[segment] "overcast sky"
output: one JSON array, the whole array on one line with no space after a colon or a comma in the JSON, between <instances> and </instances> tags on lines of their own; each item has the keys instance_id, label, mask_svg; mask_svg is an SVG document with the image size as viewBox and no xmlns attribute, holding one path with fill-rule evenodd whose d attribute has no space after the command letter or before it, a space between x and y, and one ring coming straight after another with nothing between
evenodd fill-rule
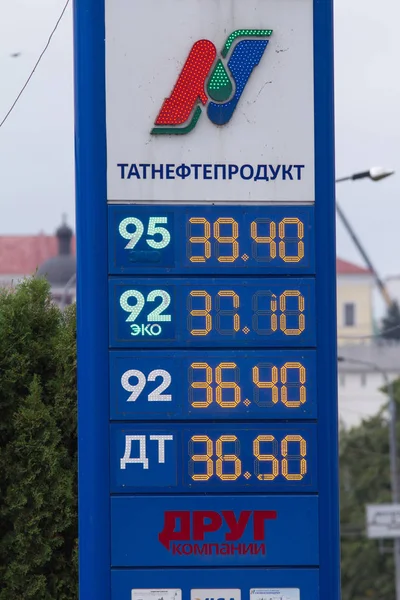
<instances>
[{"instance_id":1,"label":"overcast sky","mask_svg":"<svg viewBox=\"0 0 400 600\"><path fill-rule=\"evenodd\" d=\"M384 166L394 168L398 174L378 184L367 181L339 184L337 197L382 276L400 273L400 91L398 34L400 18L400 0L336 0L336 141L337 175L342 176L374 166ZM62 213L67 213L70 223L74 220L73 98L72 93L72 12L70 6L53 39L51 45L19 103L0 131L0 145L1 209L0 234L53 232L61 220ZM25 81L55 24L65 0L0 0L0 122ZM361 262L357 252L339 224L338 229L338 254L345 259ZM20 57L12 58L11 53L21 52Z\"/></svg>"}]
</instances>

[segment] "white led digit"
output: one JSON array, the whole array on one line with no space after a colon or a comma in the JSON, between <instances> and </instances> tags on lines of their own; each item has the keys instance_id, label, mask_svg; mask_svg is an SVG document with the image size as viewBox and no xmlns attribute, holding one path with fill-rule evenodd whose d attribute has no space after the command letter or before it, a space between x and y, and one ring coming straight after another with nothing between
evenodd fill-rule
<instances>
[{"instance_id":1,"label":"white led digit","mask_svg":"<svg viewBox=\"0 0 400 600\"><path fill-rule=\"evenodd\" d=\"M142 236L144 231L144 227L142 222L138 219L133 217L129 217L120 222L119 228L119 232L121 236L125 239L130 240L124 249L133 249L136 245ZM128 225L135 225L135 231L133 232L128 231Z\"/></svg>"},{"instance_id":2,"label":"white led digit","mask_svg":"<svg viewBox=\"0 0 400 600\"><path fill-rule=\"evenodd\" d=\"M163 379L162 383L152 392L149 394L148 399L149 402L167 402L172 400L171 394L162 394L169 386L171 383L171 377L170 373L164 370L159 369L151 371L148 377L148 381L155 381L159 376Z\"/></svg>"},{"instance_id":3,"label":"white led digit","mask_svg":"<svg viewBox=\"0 0 400 600\"><path fill-rule=\"evenodd\" d=\"M167 224L168 220L167 217L150 217L149 222L147 234L150 236L161 235L161 241L156 241L151 239L147 239L147 244L152 248L157 249L161 249L166 247L170 243L171 237L170 232L166 228L157 226L158 223Z\"/></svg>"},{"instance_id":4,"label":"white led digit","mask_svg":"<svg viewBox=\"0 0 400 600\"><path fill-rule=\"evenodd\" d=\"M171 322L171 315L162 314L169 306L171 301L171 297L166 291L162 290L153 290L148 294L147 299L148 302L154 302L157 298L161 298L161 304L152 311L147 317L148 322Z\"/></svg>"},{"instance_id":5,"label":"white led digit","mask_svg":"<svg viewBox=\"0 0 400 600\"><path fill-rule=\"evenodd\" d=\"M122 375L121 380L121 384L124 389L129 392L132 392L127 401L130 402L135 402L143 390L146 384L146 379L144 375L141 371L135 370L128 370ZM132 385L129 380L133 377L137 378L138 382L136 385Z\"/></svg>"},{"instance_id":6,"label":"white led digit","mask_svg":"<svg viewBox=\"0 0 400 600\"><path fill-rule=\"evenodd\" d=\"M134 322L144 307L145 301L143 294L135 290L128 290L121 295L120 300L120 305L123 310L130 313L130 314L126 320L128 322ZM136 298L136 304L133 306L127 301L131 298Z\"/></svg>"}]
</instances>

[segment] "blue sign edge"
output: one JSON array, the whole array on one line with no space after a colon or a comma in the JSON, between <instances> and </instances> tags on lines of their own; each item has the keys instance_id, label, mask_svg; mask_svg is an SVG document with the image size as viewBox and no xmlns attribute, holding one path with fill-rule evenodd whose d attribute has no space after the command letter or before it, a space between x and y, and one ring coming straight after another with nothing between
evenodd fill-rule
<instances>
[{"instance_id":1,"label":"blue sign edge","mask_svg":"<svg viewBox=\"0 0 400 600\"><path fill-rule=\"evenodd\" d=\"M339 503L338 440L337 358L336 264L335 157L334 124L334 29L333 0L314 0L314 92L315 114L315 216L317 343L317 396L319 400L318 413L318 444L320 460L318 465L320 509L319 515L320 555L320 599L339 600L341 596L340 583L340 536Z\"/></svg>"},{"instance_id":2,"label":"blue sign edge","mask_svg":"<svg viewBox=\"0 0 400 600\"><path fill-rule=\"evenodd\" d=\"M108 326L98 327L98 322L108 323L107 296L107 269L93 269L93 263L107 266L107 214L105 96L105 0L74 0L74 13L75 130L77 215L76 219L78 263L77 267L78 343L79 370L78 374L79 514L79 596L83 599L95 597L99 600L109 600L111 596L110 541L109 523L110 513L108 472L103 466L108 463L108 399L104 391L108 382L98 380L98 373L107 374L108 344ZM317 321L318 359L317 392L322 399L319 414L319 449L324 457L319 466L320 500L320 597L329 600L339 600L340 593L337 391L335 206L333 64L333 0L314 0L315 185L317 301ZM322 310L331 317L322 327L320 314ZM100 438L104 444L96 444Z\"/></svg>"},{"instance_id":3,"label":"blue sign edge","mask_svg":"<svg viewBox=\"0 0 400 600\"><path fill-rule=\"evenodd\" d=\"M108 394L104 392L108 384L108 371L107 202L105 76L105 0L74 0L74 53L75 109L76 199L77 259L77 337L78 359L78 519L79 553L79 599L111 600L111 559L110 552L109 451Z\"/></svg>"}]
</instances>

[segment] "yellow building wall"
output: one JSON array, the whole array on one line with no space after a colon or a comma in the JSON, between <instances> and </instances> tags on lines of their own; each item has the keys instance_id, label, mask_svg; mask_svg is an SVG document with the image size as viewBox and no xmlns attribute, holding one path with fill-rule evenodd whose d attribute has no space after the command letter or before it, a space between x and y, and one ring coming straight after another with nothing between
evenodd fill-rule
<instances>
[{"instance_id":1,"label":"yellow building wall","mask_svg":"<svg viewBox=\"0 0 400 600\"><path fill-rule=\"evenodd\" d=\"M352 343L351 337L354 337L354 343L361 343L360 337L372 335L373 331L372 289L372 282L370 277L362 276L358 277L354 276L339 276L337 280L337 314L338 336L338 344L340 345ZM355 307L355 322L354 326L345 326L345 305L348 303L353 303ZM365 340L366 344L369 341Z\"/></svg>"}]
</instances>

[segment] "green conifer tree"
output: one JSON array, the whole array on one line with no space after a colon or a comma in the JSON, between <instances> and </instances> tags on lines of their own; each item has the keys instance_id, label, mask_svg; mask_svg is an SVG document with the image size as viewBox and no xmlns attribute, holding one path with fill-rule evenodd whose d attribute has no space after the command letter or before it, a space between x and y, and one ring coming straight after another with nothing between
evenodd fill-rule
<instances>
[{"instance_id":1,"label":"green conifer tree","mask_svg":"<svg viewBox=\"0 0 400 600\"><path fill-rule=\"evenodd\" d=\"M400 308L398 303L395 300L388 308L386 316L382 319L382 329L381 336L386 339L396 340L400 341Z\"/></svg>"},{"instance_id":2,"label":"green conifer tree","mask_svg":"<svg viewBox=\"0 0 400 600\"><path fill-rule=\"evenodd\" d=\"M64 315L51 301L48 284L44 280L33 278L25 281L13 289L0 291L0 547L0 600L74 600L77 596L76 541L76 396L75 373L75 322L73 310Z\"/></svg>"},{"instance_id":3,"label":"green conifer tree","mask_svg":"<svg viewBox=\"0 0 400 600\"><path fill-rule=\"evenodd\" d=\"M342 430L340 434L340 478L341 500L341 538L342 560L342 600L362 600L377 598L381 600L392 600L395 596L393 551L393 540L382 540L368 539L366 533L366 504L391 503L390 465L389 454L389 432L387 411L383 410L377 415L363 421L360 425L349 430ZM400 416L400 380L395 383L395 396ZM400 441L400 421L397 425L397 436Z\"/></svg>"}]
</instances>

